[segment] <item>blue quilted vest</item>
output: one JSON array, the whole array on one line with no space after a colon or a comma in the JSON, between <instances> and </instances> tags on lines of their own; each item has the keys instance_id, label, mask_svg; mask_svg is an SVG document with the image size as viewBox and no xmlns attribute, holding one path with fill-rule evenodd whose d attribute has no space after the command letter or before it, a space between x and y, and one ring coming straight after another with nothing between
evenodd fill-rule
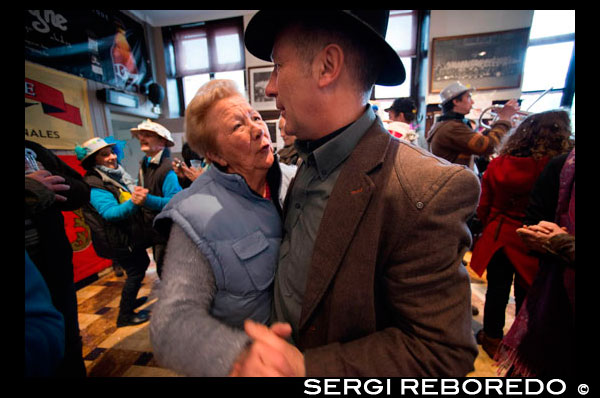
<instances>
[{"instance_id":1,"label":"blue quilted vest","mask_svg":"<svg viewBox=\"0 0 600 398\"><path fill-rule=\"evenodd\" d=\"M272 200L261 198L252 192L242 177L236 174L223 173L213 166L194 181L190 187L175 195L154 221L169 218L182 228L210 262L216 281L217 289L210 314L230 325L241 328L246 317L267 325L271 315L272 289L282 232L282 221Z\"/></svg>"}]
</instances>

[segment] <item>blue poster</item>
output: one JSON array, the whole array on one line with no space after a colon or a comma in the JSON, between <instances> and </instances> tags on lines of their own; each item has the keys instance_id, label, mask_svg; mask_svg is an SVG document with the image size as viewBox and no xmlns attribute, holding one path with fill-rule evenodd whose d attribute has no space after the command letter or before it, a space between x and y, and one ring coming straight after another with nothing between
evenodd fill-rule
<instances>
[{"instance_id":1,"label":"blue poster","mask_svg":"<svg viewBox=\"0 0 600 398\"><path fill-rule=\"evenodd\" d=\"M118 10L25 10L25 59L46 66L88 79L95 80L119 89L137 93L144 91L139 89L152 80L150 64L142 25Z\"/></svg>"}]
</instances>

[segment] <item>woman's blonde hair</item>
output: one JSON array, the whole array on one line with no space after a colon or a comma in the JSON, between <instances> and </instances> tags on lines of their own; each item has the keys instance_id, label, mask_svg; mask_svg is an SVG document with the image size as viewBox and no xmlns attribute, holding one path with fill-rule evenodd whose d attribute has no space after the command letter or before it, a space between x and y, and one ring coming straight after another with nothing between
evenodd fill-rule
<instances>
[{"instance_id":1,"label":"woman's blonde hair","mask_svg":"<svg viewBox=\"0 0 600 398\"><path fill-rule=\"evenodd\" d=\"M223 79L214 79L203 85L197 92L187 107L185 114L185 138L191 148L200 156L205 157L207 152L216 152L216 132L209 128L209 122L207 115L211 108L217 101L234 96L243 96L239 91L234 81Z\"/></svg>"}]
</instances>

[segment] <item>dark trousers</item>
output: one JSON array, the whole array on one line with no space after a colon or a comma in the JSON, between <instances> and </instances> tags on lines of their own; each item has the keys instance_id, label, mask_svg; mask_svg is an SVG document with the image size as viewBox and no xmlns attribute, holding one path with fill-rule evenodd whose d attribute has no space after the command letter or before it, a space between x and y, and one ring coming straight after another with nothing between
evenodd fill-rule
<instances>
[{"instance_id":1,"label":"dark trousers","mask_svg":"<svg viewBox=\"0 0 600 398\"><path fill-rule=\"evenodd\" d=\"M79 329L78 318L77 299L73 279L67 283L63 292L64 296L61 306L56 308L63 314L65 325L65 354L56 372L56 377L86 377L86 370L82 355L83 345Z\"/></svg>"},{"instance_id":2,"label":"dark trousers","mask_svg":"<svg viewBox=\"0 0 600 398\"><path fill-rule=\"evenodd\" d=\"M130 256L125 258L121 258L117 261L122 267L126 274L126 280L122 291L120 304L119 317L127 317L134 313L136 299L147 269L150 263L150 260L145 249L139 249Z\"/></svg>"},{"instance_id":3,"label":"dark trousers","mask_svg":"<svg viewBox=\"0 0 600 398\"><path fill-rule=\"evenodd\" d=\"M154 244L152 248L153 250L153 255L156 265L157 274L160 279L162 274L162 269L166 247L166 244L159 243L161 244Z\"/></svg>"},{"instance_id":4,"label":"dark trousers","mask_svg":"<svg viewBox=\"0 0 600 398\"><path fill-rule=\"evenodd\" d=\"M513 284L513 276L515 280L514 289L516 308L515 314L518 312L525 298L527 291L518 281L519 277L515 270L514 266L506 256L503 250L499 250L494 254L487 267L487 287L483 321L483 329L486 335L493 338L502 338L505 321L505 314L510 294L511 285Z\"/></svg>"}]
</instances>

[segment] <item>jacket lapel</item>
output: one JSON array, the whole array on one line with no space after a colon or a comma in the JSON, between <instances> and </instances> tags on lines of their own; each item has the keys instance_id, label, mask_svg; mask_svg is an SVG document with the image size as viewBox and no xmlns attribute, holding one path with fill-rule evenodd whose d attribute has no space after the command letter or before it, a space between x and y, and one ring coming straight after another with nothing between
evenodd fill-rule
<instances>
[{"instance_id":1,"label":"jacket lapel","mask_svg":"<svg viewBox=\"0 0 600 398\"><path fill-rule=\"evenodd\" d=\"M299 326L300 331L323 296L341 263L353 238L367 207L373 192L376 187L369 175L371 171L381 164L391 139L391 135L383 129L382 123L378 119L365 134L344 164L329 199L322 218L314 247L308 274Z\"/></svg>"}]
</instances>

